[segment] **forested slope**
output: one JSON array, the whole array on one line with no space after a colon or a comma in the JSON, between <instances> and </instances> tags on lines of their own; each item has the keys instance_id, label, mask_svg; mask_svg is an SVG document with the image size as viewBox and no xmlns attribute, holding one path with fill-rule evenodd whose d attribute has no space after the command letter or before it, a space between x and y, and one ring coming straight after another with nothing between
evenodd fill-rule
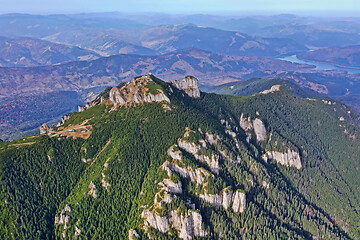
<instances>
[{"instance_id":1,"label":"forested slope","mask_svg":"<svg viewBox=\"0 0 360 240\"><path fill-rule=\"evenodd\" d=\"M296 96L280 85L265 93L260 93L250 97L240 97L202 93L199 97L196 93L196 82L192 77L179 83L166 83L152 76L144 76L105 92L94 103L92 107L80 113L73 113L64 125L52 129L51 135L29 137L12 142L0 142L0 188L1 238L6 239L73 239L126 239L139 237L145 239L150 235L155 239L190 239L195 238L254 239L356 239L360 237L358 169L360 152L358 139L359 129L351 123L357 117L341 102L325 99L307 99ZM67 129L79 129L86 128L90 136L82 138L80 133L75 140Z\"/></svg>"}]
</instances>

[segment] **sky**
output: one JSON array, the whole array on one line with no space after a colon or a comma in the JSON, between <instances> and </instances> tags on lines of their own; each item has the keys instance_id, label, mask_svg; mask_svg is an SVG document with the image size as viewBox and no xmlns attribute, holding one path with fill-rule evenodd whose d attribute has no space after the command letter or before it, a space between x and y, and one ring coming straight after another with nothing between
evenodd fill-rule
<instances>
[{"instance_id":1,"label":"sky","mask_svg":"<svg viewBox=\"0 0 360 240\"><path fill-rule=\"evenodd\" d=\"M13 13L17 12L24 13L37 13L41 14L64 13L95 12L106 12L110 11L129 12L147 12L170 13L222 13L220 14L265 12L274 13L293 13L320 12L337 13L345 15L349 14L353 16L360 16L360 0L0 0L0 13Z\"/></svg>"}]
</instances>

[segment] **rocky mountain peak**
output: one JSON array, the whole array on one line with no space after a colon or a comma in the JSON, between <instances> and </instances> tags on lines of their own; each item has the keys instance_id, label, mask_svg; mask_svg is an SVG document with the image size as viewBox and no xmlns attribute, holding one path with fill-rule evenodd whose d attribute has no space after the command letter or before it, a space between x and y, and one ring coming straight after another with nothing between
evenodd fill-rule
<instances>
[{"instance_id":1,"label":"rocky mountain peak","mask_svg":"<svg viewBox=\"0 0 360 240\"><path fill-rule=\"evenodd\" d=\"M110 90L109 97L110 101L118 105L132 104L136 104L144 102L160 102L165 101L170 103L170 100L160 85L154 82L151 75L145 75L138 77L134 78L132 81L128 82L123 86L119 88L115 87Z\"/></svg>"},{"instance_id":2,"label":"rocky mountain peak","mask_svg":"<svg viewBox=\"0 0 360 240\"><path fill-rule=\"evenodd\" d=\"M50 129L50 127L45 123L41 125L39 129L40 129L40 134L47 134Z\"/></svg>"},{"instance_id":3,"label":"rocky mountain peak","mask_svg":"<svg viewBox=\"0 0 360 240\"><path fill-rule=\"evenodd\" d=\"M192 76L189 75L185 77L184 78L181 82L179 80L175 80L173 83L174 86L181 90L183 90L191 97L195 98L199 98L200 96L200 91L199 86L198 79Z\"/></svg>"}]
</instances>

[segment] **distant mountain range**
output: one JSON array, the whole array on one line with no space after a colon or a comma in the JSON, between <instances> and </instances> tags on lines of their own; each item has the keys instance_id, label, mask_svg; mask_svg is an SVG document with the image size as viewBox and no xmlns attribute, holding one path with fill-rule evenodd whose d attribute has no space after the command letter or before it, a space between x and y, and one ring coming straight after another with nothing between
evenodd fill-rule
<instances>
[{"instance_id":1,"label":"distant mountain range","mask_svg":"<svg viewBox=\"0 0 360 240\"><path fill-rule=\"evenodd\" d=\"M3 67L14 67L12 66L22 67L50 65L73 61L88 61L96 59L100 57L100 55L92 51L82 49L77 47L54 43L42 40L29 38L17 38L13 39L4 37L0 37L0 66Z\"/></svg>"},{"instance_id":2,"label":"distant mountain range","mask_svg":"<svg viewBox=\"0 0 360 240\"><path fill-rule=\"evenodd\" d=\"M124 54L149 55L157 55L158 51L145 47L141 46L137 41L133 41L133 37L131 37L132 34L112 29L113 30L83 30L85 31L72 30L61 32L42 38L48 41L63 43L81 47L81 48L90 49L104 56ZM131 40L137 44L126 42Z\"/></svg>"},{"instance_id":3,"label":"distant mountain range","mask_svg":"<svg viewBox=\"0 0 360 240\"><path fill-rule=\"evenodd\" d=\"M256 57L235 56L213 53L194 48L192 48L158 56L120 55L102 58L90 62L82 61L50 66L31 68L0 68L0 77L1 81L0 96L2 98L25 94L44 93L55 91L81 91L98 87L113 86L119 84L120 82L129 80L132 76L146 74L150 72L159 76L166 80L175 79L187 74L197 75L200 79L200 83L206 85L215 85L239 79L247 79L255 75L266 75L268 71L289 71L297 71L310 72L313 66L307 65L302 65L280 60Z\"/></svg>"},{"instance_id":4,"label":"distant mountain range","mask_svg":"<svg viewBox=\"0 0 360 240\"><path fill-rule=\"evenodd\" d=\"M289 38L300 43L310 46L323 47L330 47L360 44L360 30L359 25L360 21L357 19L349 19L329 20L327 21L321 18L316 18L310 17L308 18L291 15L279 15L281 16L257 17L252 17L228 20L216 26L218 28L233 31L238 31L263 37L268 37Z\"/></svg>"},{"instance_id":5,"label":"distant mountain range","mask_svg":"<svg viewBox=\"0 0 360 240\"><path fill-rule=\"evenodd\" d=\"M308 51L307 47L290 39L252 37L246 34L205 27L201 27L191 24L180 24L176 25L163 25L135 31L106 30L98 31L80 31L76 30L60 32L43 38L55 42L70 44L89 49L94 50L105 55L114 55L123 53L128 54L135 54L148 55L163 54L182 49L194 47L209 51L228 54L244 56L265 56L272 57L281 55Z\"/></svg>"},{"instance_id":6,"label":"distant mountain range","mask_svg":"<svg viewBox=\"0 0 360 240\"><path fill-rule=\"evenodd\" d=\"M3 36L10 37L26 37L39 38L58 43L64 43L95 51L104 56L123 54L130 54L151 55L168 53L180 49L195 47L210 51L228 54L246 56L262 56L273 57L281 55L307 51L309 49L302 43L289 39L275 37L271 38L266 38L250 36L246 34L233 31L229 31L208 27L202 27L191 24L180 24L170 25L150 26L131 20L122 18L108 17L82 18L78 16L56 15L42 16L36 15L14 14L0 16L0 31Z\"/></svg>"},{"instance_id":7,"label":"distant mountain range","mask_svg":"<svg viewBox=\"0 0 360 240\"><path fill-rule=\"evenodd\" d=\"M342 67L351 68L360 68L360 44L355 46L340 47L334 48L324 48L304 53L298 54L297 57L302 60L314 61L315 62L326 63Z\"/></svg>"},{"instance_id":8,"label":"distant mountain range","mask_svg":"<svg viewBox=\"0 0 360 240\"><path fill-rule=\"evenodd\" d=\"M57 92L72 92L66 96L73 99L67 99L67 109L76 102L84 102L93 99L104 87L115 86L121 82L130 80L133 76L146 74L150 72L166 80L178 79L185 75L198 75L202 89L207 89L212 86L243 80L255 77L268 78L279 78L291 80L302 87L315 93L322 94L340 99L355 108L360 110L359 98L360 86L359 82L360 76L340 71L317 71L314 66L297 64L285 61L256 57L235 56L208 52L200 49L192 48L158 56L120 55L102 58L88 62L87 61L73 62L51 66L20 68L0 68L0 97L8 103L16 101L23 101L24 97L38 95L49 102L57 102L61 105L63 100L57 98ZM63 108L54 108L45 104L40 110L47 114L38 113L32 108L28 109L31 113L48 120L48 115L55 116L59 119L64 112ZM10 119L13 114L18 115L17 109L6 108L8 113L3 115ZM31 101L37 101L36 96L26 99L26 104L32 106ZM25 111L22 116L28 116ZM4 119L4 123L9 121ZM46 113L48 111L53 113Z\"/></svg>"}]
</instances>

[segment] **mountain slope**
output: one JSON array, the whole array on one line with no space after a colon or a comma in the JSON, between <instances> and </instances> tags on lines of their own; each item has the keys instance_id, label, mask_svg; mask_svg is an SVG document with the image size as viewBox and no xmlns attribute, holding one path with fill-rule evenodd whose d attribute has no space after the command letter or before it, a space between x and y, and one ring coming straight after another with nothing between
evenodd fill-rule
<instances>
[{"instance_id":1,"label":"mountain slope","mask_svg":"<svg viewBox=\"0 0 360 240\"><path fill-rule=\"evenodd\" d=\"M195 48L191 48L159 56L118 55L99 59L89 62L75 62L53 66L49 66L34 68L0 68L0 75L2 87L0 90L0 97L7 97L21 94L54 91L60 90L63 91L79 91L83 89L89 89L101 86L113 86L123 81L130 81L133 75L137 75L146 74L150 72L168 80L182 77L185 73L200 76L203 84L214 85L220 79L224 77L226 71L228 77L238 77L247 76L272 69L274 71L283 70L294 71L300 69L311 72L312 66L292 63L284 61L255 57L251 57L233 56L213 53L201 50Z\"/></svg>"},{"instance_id":2,"label":"mountain slope","mask_svg":"<svg viewBox=\"0 0 360 240\"><path fill-rule=\"evenodd\" d=\"M0 230L3 237L14 233L16 237L81 238L112 238L123 239L152 235L155 239L234 238L304 239L315 237L323 239L355 239L359 237L359 195L357 171L359 163L356 159L359 154L358 128L348 123L354 117L342 103L334 101L330 105L319 99L308 100L297 97L281 86L274 91L247 97L239 97L202 93L198 95L197 80L190 76L180 82L166 83L152 76L143 76L105 91L83 112L71 114L70 118L61 126L48 130L52 135L1 143L0 165L1 169L1 218L7 220ZM62 190L60 201L48 202L52 195L41 186L46 179L48 188L53 187L53 180L44 175L35 175L44 168L55 172L54 177L63 169L56 169L59 160L71 164L63 174L69 175L59 181L71 182L57 189ZM13 197L35 191L38 198L27 198L28 205L23 205ZM47 209L47 215L36 214L28 210L34 203L40 209ZM13 184L14 179L21 181L25 174L35 182ZM33 170L38 164L42 168ZM30 153L39 155L34 158Z\"/></svg>"},{"instance_id":3,"label":"mountain slope","mask_svg":"<svg viewBox=\"0 0 360 240\"><path fill-rule=\"evenodd\" d=\"M197 75L202 86L207 87L256 77L265 78L280 78L294 81L300 86L311 91L330 96L345 102L356 109L360 109L358 102L352 99L358 99L360 89L359 84L360 75L350 74L340 71L317 71L313 66L296 64L285 61L255 57L247 57L227 55L208 52L199 49L191 48L159 56L149 56L123 55L102 58L88 62L74 62L52 66L46 66L30 68L0 68L0 98L4 100L8 98L17 98L30 95L42 95L55 92L72 91L81 94L81 101L90 101L95 96L100 93L103 88L116 85L123 81L128 81L135 75L153 73L165 80L179 79L184 75ZM60 115L64 112L57 112L52 115ZM46 111L54 111L55 109L50 108ZM13 111L15 117L19 112ZM5 139L5 135L0 137Z\"/></svg>"},{"instance_id":4,"label":"mountain slope","mask_svg":"<svg viewBox=\"0 0 360 240\"><path fill-rule=\"evenodd\" d=\"M79 32L84 32L94 30L114 29L119 30L139 30L147 27L146 25L137 23L133 21L120 18L113 19L109 18L78 18L62 14L44 15L18 14L13 13L15 14L6 14L0 15L0 30L2 36L11 37L24 37L41 38L64 31L76 30Z\"/></svg>"},{"instance_id":5,"label":"mountain slope","mask_svg":"<svg viewBox=\"0 0 360 240\"><path fill-rule=\"evenodd\" d=\"M247 96L264 91L270 88L275 85L281 85L285 87L295 95L303 98L318 97L320 95L313 92L308 89L304 89L295 83L291 82L291 81L278 78L276 79L259 79L256 78L238 82L233 82L217 86L211 87L206 90L209 92L213 92L219 94L225 94L237 96Z\"/></svg>"},{"instance_id":6,"label":"mountain slope","mask_svg":"<svg viewBox=\"0 0 360 240\"><path fill-rule=\"evenodd\" d=\"M87 49L90 49L99 53L104 56L124 54L149 55L157 55L156 51L142 46L137 44L130 43L127 41L131 41L132 37L128 36L128 34L113 29L111 30L102 30L104 31L94 30L84 31L84 32L75 30L69 31L60 32L43 38L44 40L63 43L72 45Z\"/></svg>"},{"instance_id":7,"label":"mountain slope","mask_svg":"<svg viewBox=\"0 0 360 240\"><path fill-rule=\"evenodd\" d=\"M219 53L246 56L272 57L293 52L299 52L308 50L305 46L301 44L289 39L252 37L242 33L221 30L213 28L201 27L191 24L179 24L177 25L165 25L147 29L142 32L140 40L143 46L159 51L161 53L166 53L181 49L193 47L205 50Z\"/></svg>"},{"instance_id":8,"label":"mountain slope","mask_svg":"<svg viewBox=\"0 0 360 240\"><path fill-rule=\"evenodd\" d=\"M53 43L41 40L28 38L19 38L13 39L2 37L0 37L0 67L24 67L37 66L50 65L73 61L90 61L98 58L101 56L94 52L76 47Z\"/></svg>"}]
</instances>

